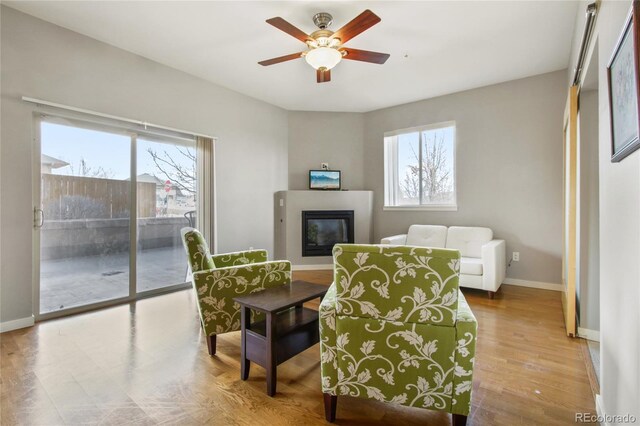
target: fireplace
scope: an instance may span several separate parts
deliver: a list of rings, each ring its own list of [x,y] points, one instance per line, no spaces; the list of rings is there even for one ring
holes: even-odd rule
[[[302,257],[317,256],[331,256],[333,247],[337,243],[354,243],[354,210],[316,210],[314,211],[302,211]]]

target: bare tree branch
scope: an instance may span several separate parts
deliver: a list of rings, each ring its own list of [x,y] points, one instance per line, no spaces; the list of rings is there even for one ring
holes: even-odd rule
[[[428,137],[429,133],[424,132],[422,150],[422,163],[420,164],[419,154],[415,152],[415,147],[411,145],[411,154],[416,163],[407,167],[403,181],[400,186],[402,191],[407,198],[419,198],[422,191],[423,202],[443,201],[443,198],[453,190],[452,186],[451,171],[447,163],[447,159],[444,133],[438,132],[430,132],[433,137]],[[422,172],[422,182],[420,182],[420,175]]]
[[[196,191],[196,172],[195,167],[196,153],[187,148],[183,149],[175,147],[182,156],[189,160],[190,167],[185,167],[177,161],[166,151],[160,154],[149,147],[147,150],[159,171],[163,174],[165,178],[178,187],[180,190],[190,194],[195,195]]]
[[[106,170],[100,166],[96,168],[87,165],[86,160],[82,157],[81,157],[77,167],[78,169],[77,171],[72,162],[69,165],[72,176],[77,176],[108,179],[112,178],[114,174],[112,170]]]

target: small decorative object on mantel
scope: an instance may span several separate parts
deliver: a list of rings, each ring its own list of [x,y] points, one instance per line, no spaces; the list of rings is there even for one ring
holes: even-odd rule
[[[341,171],[337,170],[309,170],[309,189],[316,190],[341,190]]]
[[[620,37],[617,43],[607,69],[611,126],[612,150],[611,162],[618,162],[640,147],[639,132],[640,117],[638,106],[638,100],[640,96],[640,84],[638,42],[639,42],[638,21],[640,17],[640,4],[639,0],[634,0]]]

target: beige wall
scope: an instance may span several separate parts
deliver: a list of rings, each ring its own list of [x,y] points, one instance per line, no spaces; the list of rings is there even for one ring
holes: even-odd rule
[[[376,111],[365,114],[364,169],[365,189],[374,189],[374,241],[387,236],[406,232],[410,224],[428,224],[486,226],[492,228],[496,237],[506,239],[508,258],[514,250],[520,252],[520,262],[513,262],[506,277],[554,284],[561,282],[562,182],[562,119],[566,89],[566,70],[550,73]],[[457,194],[458,212],[405,211],[383,211],[384,193],[383,137],[384,132],[446,121],[457,121]]]
[[[342,187],[350,190],[366,189],[363,180],[363,157],[364,117],[361,113],[306,112],[289,112],[289,189],[295,190],[308,189],[308,170],[313,169],[319,169],[322,162],[328,162],[331,169],[342,171]]]
[[[309,210],[354,210],[354,242],[358,244],[370,244],[372,233],[372,203],[373,195],[371,191],[322,191],[294,190],[277,192],[274,197],[276,258],[290,260],[293,266],[331,265],[333,261],[332,256],[302,256],[302,211]]]
[[[618,163],[611,163],[611,144],[606,67],[622,30],[631,2],[627,1],[603,1],[600,6],[589,54],[597,47],[599,96],[598,103],[599,164],[600,270],[600,306],[601,408],[607,415],[635,415],[636,421],[640,421],[640,323],[640,229],[640,151],[636,151]],[[581,2],[576,19],[575,39],[581,37],[584,26],[584,12],[588,2]],[[578,55],[578,44],[574,42],[571,70]]]
[[[207,82],[184,73],[2,6],[1,33],[2,92],[1,169],[2,184],[0,215],[1,249],[0,322],[32,316],[32,197],[32,158],[33,106],[20,100],[23,95],[124,117],[138,119],[161,125],[217,136],[216,156],[218,239],[218,251],[231,251],[254,246],[273,250],[273,193],[287,188],[287,154],[288,128],[286,111]]]
[[[561,282],[562,178],[562,116],[566,92],[565,81],[566,70],[361,114],[355,113],[289,112],[289,189],[306,189],[308,170],[319,166],[322,161],[329,162],[332,168],[343,170],[345,188],[374,190],[374,242],[385,236],[406,232],[412,223],[490,226],[498,238],[506,238],[508,256],[514,251],[520,251],[521,262],[513,262],[506,275],[510,278],[556,284]],[[457,148],[458,212],[427,212],[383,211],[384,197],[383,133],[388,131],[450,120],[457,121]]]

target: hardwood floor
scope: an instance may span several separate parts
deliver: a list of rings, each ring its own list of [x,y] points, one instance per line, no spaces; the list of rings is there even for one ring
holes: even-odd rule
[[[215,358],[208,355],[204,337],[201,333],[192,291],[188,290],[143,300],[137,303],[40,323],[33,327],[0,335],[0,421],[1,425],[110,424],[205,424],[234,425],[325,424],[319,370],[319,349],[317,345],[279,366],[277,395],[272,399],[265,394],[265,371],[253,365],[247,382],[240,380],[240,332],[218,335],[218,349]],[[471,412],[467,425],[549,425],[574,423],[575,412],[596,412],[579,340],[567,338],[564,334],[559,292],[503,285],[493,301],[487,298],[486,292],[463,290],[479,322],[479,332]],[[336,425],[448,425],[452,421],[448,414],[351,398],[339,397]],[[294,278],[328,284],[331,280],[331,271],[296,272]]]

